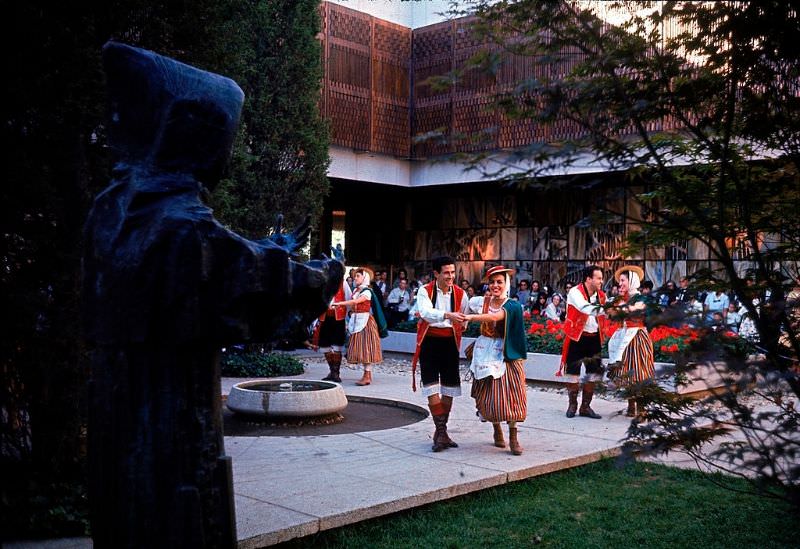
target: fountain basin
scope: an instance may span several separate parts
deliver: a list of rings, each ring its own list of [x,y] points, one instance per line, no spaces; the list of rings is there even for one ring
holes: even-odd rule
[[[227,407],[235,412],[244,414],[277,417],[313,417],[341,412],[349,403],[341,386],[333,382],[309,380],[285,379],[265,379],[248,381],[235,384],[231,389],[227,399]]]

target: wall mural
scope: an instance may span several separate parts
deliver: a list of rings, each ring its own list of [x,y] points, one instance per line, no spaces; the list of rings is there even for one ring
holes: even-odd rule
[[[614,271],[624,264],[637,264],[645,270],[646,277],[657,289],[670,280],[677,282],[680,278],[714,266],[705,243],[696,239],[684,240],[669,246],[646,247],[639,253],[625,258],[622,253],[626,233],[639,227],[636,222],[616,223],[590,227],[579,221],[568,225],[551,222],[566,219],[583,219],[586,214],[581,203],[575,200],[545,201],[517,200],[517,195],[511,193],[491,196],[482,195],[454,197],[433,205],[441,211],[432,219],[432,213],[426,210],[422,217],[428,228],[408,226],[405,241],[408,245],[401,255],[407,259],[403,266],[416,278],[430,271],[430,259],[440,255],[450,255],[457,260],[458,277],[479,286],[484,267],[501,263],[517,270],[517,279],[538,280],[560,290],[568,283],[580,283],[582,269],[592,262],[604,268],[606,281],[610,281]],[[749,266],[748,262],[741,261],[737,268],[742,272]],[[420,208],[420,203],[408,204],[408,208]],[[626,205],[630,214],[636,206]],[[539,227],[535,221],[550,222]]]

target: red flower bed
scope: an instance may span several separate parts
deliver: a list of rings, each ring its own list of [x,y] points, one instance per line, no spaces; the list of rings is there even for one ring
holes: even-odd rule
[[[674,355],[688,349],[690,345],[701,337],[703,331],[687,326],[676,328],[665,326],[658,326],[650,331],[650,335],[653,342],[656,361],[665,362],[670,362],[674,360]],[[565,336],[563,327],[563,323],[537,318],[532,319],[526,318],[527,352],[533,352],[555,354],[560,354]],[[604,356],[607,356],[607,352],[604,348]],[[735,333],[730,335],[737,337]]]

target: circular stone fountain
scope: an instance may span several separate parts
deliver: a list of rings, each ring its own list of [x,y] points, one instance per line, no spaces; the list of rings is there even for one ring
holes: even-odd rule
[[[231,389],[227,399],[227,405],[232,411],[244,414],[277,417],[292,417],[296,418],[320,416],[337,413],[343,410],[348,403],[345,393],[340,385],[332,382],[310,380],[271,379],[248,381],[235,384]]]

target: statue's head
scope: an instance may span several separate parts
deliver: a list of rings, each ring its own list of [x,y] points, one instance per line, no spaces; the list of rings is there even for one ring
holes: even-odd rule
[[[218,182],[229,159],[244,98],[243,92],[233,80],[195,68],[149,51],[109,41],[103,48],[103,58],[108,84],[110,107],[109,143],[118,160],[130,163],[148,163],[156,168],[171,172],[192,173],[210,189]]]

